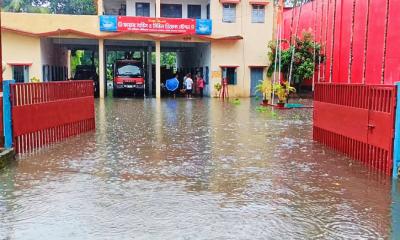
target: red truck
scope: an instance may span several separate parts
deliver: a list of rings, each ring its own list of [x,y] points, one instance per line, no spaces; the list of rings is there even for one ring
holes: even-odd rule
[[[145,81],[144,76],[143,65],[140,60],[116,60],[114,67],[113,91],[113,96],[118,96],[122,91],[128,92],[132,92],[135,94],[140,93],[144,93]]]

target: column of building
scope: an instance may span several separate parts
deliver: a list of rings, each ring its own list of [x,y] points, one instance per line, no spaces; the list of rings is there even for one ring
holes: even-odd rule
[[[156,98],[161,98],[161,45],[160,40],[156,40],[155,44],[156,66]],[[160,1],[162,0],[156,0],[156,17],[159,18],[160,18],[161,14],[160,8],[161,10],[161,5]]]
[[[103,39],[99,39],[98,41],[99,51],[99,96],[101,99],[105,97],[105,68],[104,45],[104,41]],[[103,8],[103,0],[98,0],[97,3],[97,13],[99,16],[103,14],[104,9]]]

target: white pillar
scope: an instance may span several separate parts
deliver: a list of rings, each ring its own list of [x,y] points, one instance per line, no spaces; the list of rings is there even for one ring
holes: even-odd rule
[[[99,94],[101,99],[103,99],[105,96],[105,75],[104,50],[104,41],[103,39],[99,39],[99,78],[99,90],[100,90]]]
[[[156,71],[156,98],[159,99],[161,98],[161,48],[160,44],[161,44],[159,40],[158,39],[155,43],[155,47],[156,63],[156,67],[155,65]],[[161,0],[156,0],[156,17],[159,18],[160,18],[161,14]]]
[[[161,98],[161,48],[160,44],[161,45],[159,40],[158,39],[155,43],[156,47],[156,67],[155,65],[156,71],[156,98]]]
[[[97,15],[103,15],[104,9],[104,7],[103,0],[97,0]]]
[[[161,8],[160,10],[161,4],[161,0],[156,0],[156,18],[159,18],[161,15]]]
[[[67,53],[67,67],[68,75],[68,79],[72,79],[72,74],[71,59],[71,50],[68,50]]]

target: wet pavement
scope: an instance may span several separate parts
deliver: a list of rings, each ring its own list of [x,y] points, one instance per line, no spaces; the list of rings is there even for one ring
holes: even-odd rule
[[[255,100],[242,100],[237,104],[223,103],[216,99],[194,100],[176,99],[155,100],[121,99],[96,102],[97,131],[76,137],[29,155],[20,156],[18,163],[0,172],[0,239],[391,239],[400,239],[400,194],[398,188],[386,177],[370,171],[361,165],[312,141],[312,109],[281,110],[259,109]]]

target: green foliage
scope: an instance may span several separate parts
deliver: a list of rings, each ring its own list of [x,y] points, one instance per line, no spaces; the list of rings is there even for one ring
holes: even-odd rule
[[[313,0],[285,0],[283,1],[286,8],[287,7],[292,7],[301,5],[312,1]],[[277,5],[279,2],[279,0],[274,0],[274,3]]]
[[[71,68],[72,72],[75,72],[78,65],[82,65],[82,61],[81,61],[84,54],[84,51],[78,50],[77,50],[75,54],[75,56],[71,56]]]
[[[161,55],[161,64],[162,66],[166,66],[170,68],[175,68],[177,63],[177,57],[176,53],[172,52],[162,52]],[[152,56],[152,64],[155,64],[156,59],[155,58],[155,54],[153,51]]]
[[[98,66],[98,58],[94,56],[92,51],[78,50],[76,50],[74,55],[72,56],[71,57],[71,69],[72,73],[75,73],[76,71],[76,67],[79,65],[90,65],[94,64],[97,68]]]
[[[241,103],[240,99],[239,99],[235,98],[237,99],[232,100],[232,104],[236,105],[240,105]]]
[[[40,79],[36,77],[33,77],[29,80],[33,83],[39,83],[40,81]]]
[[[273,86],[273,90],[277,96],[279,100],[280,103],[284,103],[292,92],[296,92],[296,90],[295,88],[290,86],[288,82],[284,83],[277,83]]]
[[[313,35],[309,32],[303,32],[301,39],[297,37],[295,39],[295,43],[290,45],[290,47],[286,49],[282,49],[280,62],[281,66],[281,71],[284,75],[287,80],[289,77],[293,51],[293,49],[295,53],[293,58],[292,75],[292,79],[296,79],[300,85],[305,79],[308,79],[312,77],[315,71],[316,63],[321,56],[321,60],[324,61],[324,57],[321,53],[321,45],[313,40]],[[272,41],[267,45],[270,49],[268,56],[271,63],[270,67],[268,69],[268,76],[272,76],[274,72],[275,68],[275,58],[277,51],[276,41]],[[314,57],[314,48],[315,50],[315,60]],[[277,66],[280,64],[278,59]]]
[[[2,3],[2,7],[4,11],[15,12],[21,12],[44,13],[71,14],[76,15],[93,15],[97,13],[96,7],[93,0],[29,0],[4,0]]]
[[[125,55],[125,52],[123,51],[109,51],[107,52],[106,61],[106,77],[108,81],[112,81],[113,79],[113,74],[114,68],[113,70],[114,65],[113,64],[119,59],[124,59]]]
[[[222,88],[222,87],[221,83],[216,83],[214,84],[214,88],[218,93]]]
[[[270,81],[266,79],[262,81],[259,81],[259,83],[256,87],[256,92],[262,93],[263,97],[263,100],[268,100],[270,98],[272,91],[272,85]]]
[[[257,106],[256,109],[257,112],[266,114],[270,114],[271,116],[271,118],[276,119],[278,118],[278,115],[275,111],[274,112],[272,108],[263,106]]]
[[[261,106],[257,106],[256,109],[257,112],[263,113],[270,112],[268,108],[266,107]]]

